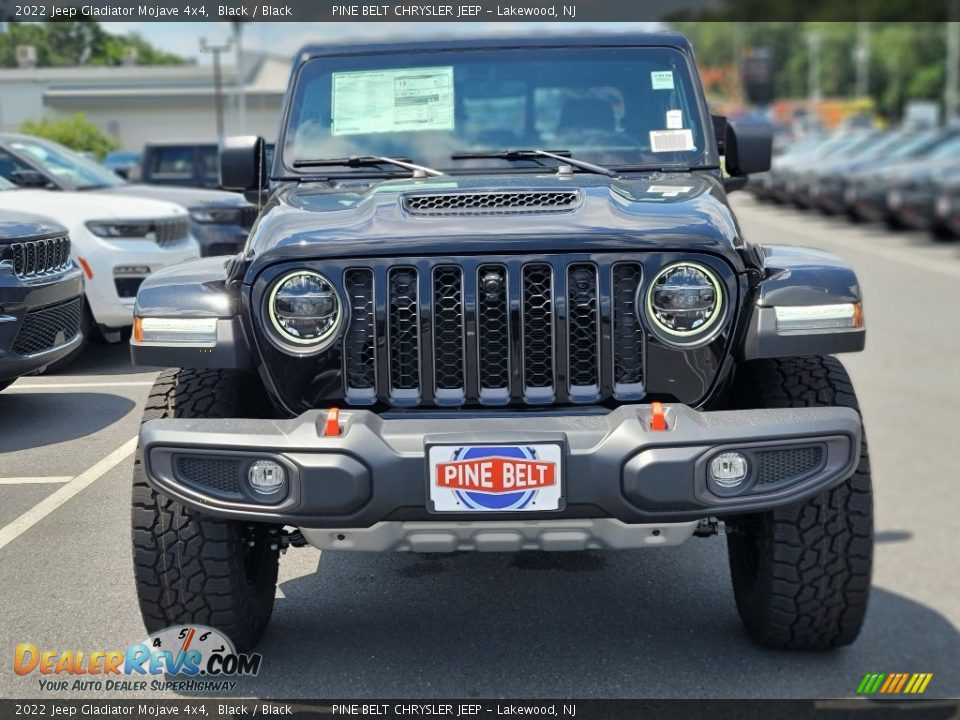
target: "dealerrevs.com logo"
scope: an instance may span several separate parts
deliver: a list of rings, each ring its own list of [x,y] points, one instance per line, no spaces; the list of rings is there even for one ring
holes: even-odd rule
[[[236,677],[258,675],[263,657],[256,653],[237,653],[231,640],[215,629],[200,625],[172,626],[154,634],[143,642],[132,645],[125,650],[44,650],[31,643],[17,644],[14,656],[14,671],[20,676],[39,675],[39,690],[46,692],[77,691],[133,691],[156,690],[191,691],[233,691],[237,685]]]

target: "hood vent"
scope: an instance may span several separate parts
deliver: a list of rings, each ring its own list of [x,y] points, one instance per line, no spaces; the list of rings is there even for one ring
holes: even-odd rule
[[[523,214],[567,212],[579,206],[582,199],[579,191],[563,191],[470,192],[415,194],[405,195],[402,200],[404,209],[412,215],[426,216],[473,215]]]

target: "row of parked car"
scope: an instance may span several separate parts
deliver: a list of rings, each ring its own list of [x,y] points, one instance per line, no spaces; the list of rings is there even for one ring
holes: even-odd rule
[[[776,158],[770,172],[751,178],[748,188],[758,199],[791,204],[801,208],[817,209],[828,215],[846,215],[852,220],[882,222],[892,228],[928,229],[934,237],[942,239],[960,236],[960,126],[943,128],[901,128],[882,130],[865,129],[841,132],[828,136],[809,137],[794,144]]]
[[[25,135],[0,134],[0,390],[22,374],[61,368],[76,358],[89,338],[117,342],[132,325],[136,294],[144,278],[153,273],[196,257],[234,254],[242,248],[259,210],[239,194],[217,190],[129,183],[106,167],[57,143]]]

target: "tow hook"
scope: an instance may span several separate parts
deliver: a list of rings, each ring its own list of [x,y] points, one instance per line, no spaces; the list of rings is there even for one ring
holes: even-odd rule
[[[725,522],[716,518],[707,518],[701,520],[693,534],[698,537],[707,537],[715,535],[724,536],[728,534],[728,529]]]

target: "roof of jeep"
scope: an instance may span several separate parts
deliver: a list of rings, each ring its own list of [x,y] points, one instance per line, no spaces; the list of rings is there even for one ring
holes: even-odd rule
[[[651,33],[588,34],[529,37],[522,36],[514,37],[449,38],[439,40],[428,40],[408,42],[391,42],[328,44],[313,44],[303,47],[296,56],[300,63],[315,57],[340,55],[369,54],[392,52],[408,52],[455,49],[478,49],[491,48],[496,49],[541,47],[546,48],[579,46],[584,47],[671,47],[687,52],[691,51],[691,44],[685,36],[676,32],[667,31]]]

